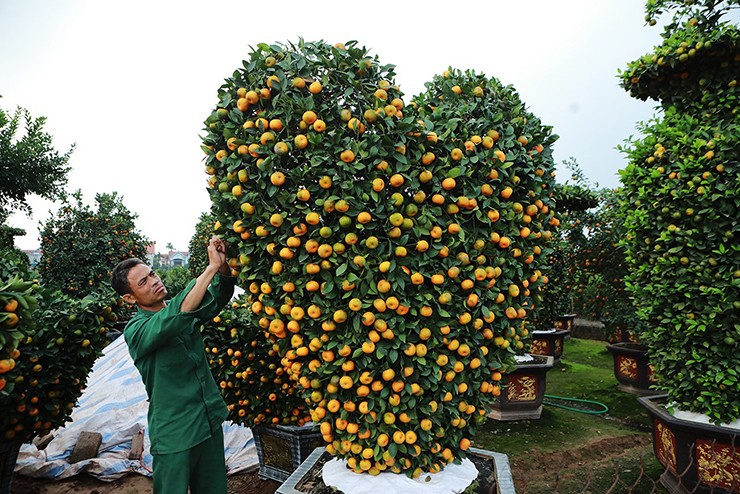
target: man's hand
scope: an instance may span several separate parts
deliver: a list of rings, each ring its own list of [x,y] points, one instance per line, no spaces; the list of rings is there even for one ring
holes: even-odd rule
[[[208,251],[209,265],[215,267],[223,274],[230,275],[231,271],[230,267],[228,266],[226,253],[228,246],[224,240],[214,235],[210,239],[207,251]]]
[[[204,295],[217,272],[223,275],[231,276],[231,269],[227,262],[227,251],[228,245],[220,238],[213,236],[210,240],[207,248],[208,256],[208,265],[203,273],[197,278],[195,283],[190,291],[183,300],[180,310],[184,312],[188,312],[196,310],[202,302]]]

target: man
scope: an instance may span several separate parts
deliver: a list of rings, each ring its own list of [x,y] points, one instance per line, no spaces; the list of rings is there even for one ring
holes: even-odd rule
[[[124,337],[135,365],[141,374],[149,399],[148,421],[152,455],[154,492],[161,494],[186,494],[189,487],[191,494],[226,494],[227,490],[222,424],[228,413],[208,365],[199,326],[219,313],[233,295],[235,280],[226,261],[226,244],[214,236],[208,244],[208,266],[198,278],[190,282],[183,291],[166,302],[167,291],[157,274],[141,260],[134,258],[123,261],[113,269],[111,284],[127,303],[136,305],[139,309],[124,329]]]

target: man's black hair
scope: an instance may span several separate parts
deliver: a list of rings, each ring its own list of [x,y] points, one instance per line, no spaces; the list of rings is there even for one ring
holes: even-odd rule
[[[131,268],[140,264],[146,264],[141,259],[135,258],[130,258],[120,262],[113,270],[111,277],[111,284],[113,288],[118,294],[122,296],[131,292],[131,288],[128,281],[128,274]]]

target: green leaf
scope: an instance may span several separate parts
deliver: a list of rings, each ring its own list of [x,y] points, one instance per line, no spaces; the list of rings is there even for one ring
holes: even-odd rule
[[[336,276],[341,276],[347,271],[348,265],[349,264],[345,263],[339,266],[336,271]]]

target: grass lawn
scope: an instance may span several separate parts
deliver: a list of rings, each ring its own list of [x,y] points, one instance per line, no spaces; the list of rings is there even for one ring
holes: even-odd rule
[[[525,464],[534,457],[551,462],[566,452],[571,461],[580,464],[580,479],[576,471],[572,486],[568,487],[567,476],[563,475],[557,491],[564,493],[581,484],[577,492],[582,490],[583,476],[588,468],[594,488],[591,492],[607,492],[617,474],[625,485],[635,482],[640,486],[630,492],[653,492],[654,482],[662,472],[662,467],[654,457],[650,440],[651,429],[647,412],[638,402],[636,396],[619,390],[613,372],[613,358],[606,348],[607,342],[571,338],[566,340],[563,356],[547,374],[547,395],[596,401],[607,406],[609,410],[604,414],[587,414],[546,404],[539,420],[501,422],[489,419],[479,429],[474,441],[476,447],[503,453],[509,457],[515,482],[517,481],[517,465]],[[554,486],[542,486],[540,491],[530,482],[525,490],[530,494],[545,492]],[[559,476],[563,469],[574,467],[558,461],[560,470],[555,470]],[[635,479],[643,469],[650,479]],[[589,455],[599,457],[599,463],[589,461]],[[531,479],[535,472],[519,473]],[[627,448],[627,443],[641,446]],[[654,492],[664,492],[659,485]],[[551,400],[563,404],[568,403],[560,400]],[[628,492],[617,489],[609,492]],[[595,410],[601,407],[591,406]]]

